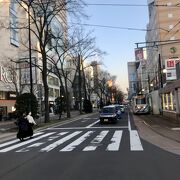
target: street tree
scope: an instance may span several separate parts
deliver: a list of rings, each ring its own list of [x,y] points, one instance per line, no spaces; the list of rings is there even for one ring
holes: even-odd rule
[[[59,28],[58,31],[64,31],[66,28],[66,23],[67,25],[66,19],[67,13],[73,15],[75,16],[73,17],[80,17],[77,15],[83,15],[82,10],[85,4],[82,0],[66,0],[68,1],[58,0],[53,1],[51,0],[23,0],[21,1],[17,1],[20,5],[28,14],[30,18],[30,22],[28,26],[24,27],[25,28],[30,31],[33,37],[37,40],[38,44],[37,43],[33,44],[34,43],[30,44],[30,47],[32,51],[32,53],[37,53],[41,56],[41,60],[38,65],[35,65],[41,70],[42,74],[42,78],[44,91],[45,113],[45,122],[49,122],[49,99],[48,101],[49,93],[49,89],[47,80],[47,76],[49,73],[48,66],[49,60],[48,56],[52,53],[52,45],[53,27],[51,27],[55,24],[62,28]],[[29,40],[31,40],[30,38],[29,36]]]

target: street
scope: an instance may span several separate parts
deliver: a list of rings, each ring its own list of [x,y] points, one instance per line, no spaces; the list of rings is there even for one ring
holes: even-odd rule
[[[1,159],[0,176],[0,180],[33,180],[55,180],[59,179],[64,180],[118,180],[120,179],[125,180],[176,180],[180,178],[179,165],[180,167],[180,160],[179,156],[166,151],[140,138],[139,134],[134,122],[131,112],[125,112],[120,120],[115,124],[107,124],[100,125],[98,116],[97,114],[83,119],[66,122],[63,122],[61,125],[52,127],[36,132],[33,138],[21,142],[16,138],[0,144],[0,161]]]

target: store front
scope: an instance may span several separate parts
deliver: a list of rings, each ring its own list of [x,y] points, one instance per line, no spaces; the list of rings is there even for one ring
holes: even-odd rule
[[[165,116],[169,118],[169,120],[178,122],[179,124],[180,122],[180,80],[178,80],[176,81],[165,86],[165,87],[159,90],[160,94],[162,105],[163,116]]]

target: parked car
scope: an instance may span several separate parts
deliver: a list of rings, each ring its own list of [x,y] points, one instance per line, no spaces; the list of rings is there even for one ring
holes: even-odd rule
[[[114,105],[108,105],[110,106],[105,106],[101,109],[100,113],[99,117],[100,115],[100,124],[104,123],[105,122],[111,122],[116,123],[119,118],[120,118],[119,114],[120,112],[118,111],[121,111],[116,109],[118,108]]]

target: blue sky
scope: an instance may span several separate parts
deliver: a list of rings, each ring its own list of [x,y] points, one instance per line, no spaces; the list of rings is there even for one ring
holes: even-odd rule
[[[102,50],[107,52],[108,54],[102,59],[105,66],[101,67],[105,70],[108,70],[111,74],[117,76],[117,83],[124,92],[128,86],[127,61],[134,61],[134,48],[136,48],[135,43],[140,42],[145,42],[145,31],[139,31],[123,29],[116,29],[97,27],[90,27],[88,26],[85,28],[94,30],[92,35],[96,38],[96,42],[97,46]],[[83,24],[84,23],[95,25],[115,26],[129,28],[145,29],[148,22],[148,10],[147,6],[128,6],[123,7],[119,6],[88,6],[85,10],[90,17],[88,20],[83,20]],[[119,4],[142,5],[147,5],[147,0],[85,0],[86,3],[93,4],[97,4],[101,3],[106,4]]]

